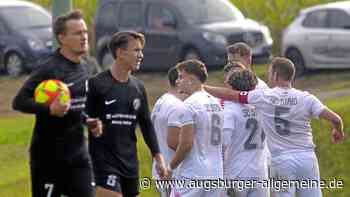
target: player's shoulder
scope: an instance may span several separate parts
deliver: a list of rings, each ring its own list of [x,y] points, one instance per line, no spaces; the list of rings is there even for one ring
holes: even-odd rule
[[[319,100],[316,96],[311,93],[307,91],[299,90],[296,89],[294,90],[298,91],[299,97],[300,98],[304,100],[306,102],[312,102],[316,100]]]
[[[266,82],[261,79],[258,77],[257,76],[257,80],[258,82],[256,86],[256,89],[268,89],[269,87]]]
[[[132,75],[130,75],[129,78],[130,82],[139,87],[144,87],[144,82],[136,77]]]
[[[111,81],[111,77],[109,72],[110,72],[109,70],[105,70],[105,71],[99,73],[90,78],[89,82],[90,80],[93,83],[104,83],[108,81]]]
[[[185,99],[184,102],[186,104],[199,104],[212,97],[210,94],[204,91],[198,91],[194,93]]]
[[[47,73],[51,73],[55,72],[60,69],[60,66],[56,64],[59,64],[61,60],[60,61],[59,57],[56,52],[54,53],[51,54],[51,55],[44,59],[40,61],[40,62],[36,68],[36,72]]]
[[[290,95],[295,96],[302,98],[306,98],[315,97],[313,94],[308,91],[298,89],[294,88],[291,88],[289,92]]]
[[[111,75],[108,70],[101,72],[92,77],[88,80],[89,92],[91,87],[94,91],[100,92],[104,92],[108,90],[111,86],[113,83],[113,79]]]

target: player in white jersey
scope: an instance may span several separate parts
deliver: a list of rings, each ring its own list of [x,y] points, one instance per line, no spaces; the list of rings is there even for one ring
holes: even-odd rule
[[[202,86],[207,78],[207,71],[205,65],[201,62],[197,60],[187,60],[178,64],[177,67],[179,74],[178,84],[181,91],[190,95],[184,102],[185,106],[185,111],[183,119],[183,127],[180,136],[180,141],[175,154],[169,166],[170,169],[176,169],[175,178],[185,180],[187,185],[193,180],[197,180],[196,183],[210,183],[211,180],[217,180],[223,177],[222,144],[222,128],[223,118],[222,109],[218,100],[203,90]],[[208,184],[204,185],[200,185],[196,188],[192,187],[177,187],[172,189],[171,196],[192,197],[219,197],[220,193],[217,188],[207,188]]]
[[[254,106],[242,104],[230,101],[225,101],[224,114],[224,124],[223,129],[226,146],[224,161],[224,178],[227,180],[232,180],[259,181],[261,182],[268,179],[267,168],[265,135],[262,128],[256,111]],[[227,196],[244,197],[266,197],[270,195],[267,188],[257,184],[254,187],[244,188],[233,187],[227,191]],[[257,83],[257,78],[251,78],[251,80],[241,80],[246,77],[236,75],[239,70],[234,74],[230,74],[228,82],[233,90],[248,91],[254,89]]]
[[[314,150],[315,146],[312,139],[311,119],[319,117],[328,121],[333,124],[332,133],[332,141],[335,143],[341,142],[344,138],[343,125],[341,117],[325,106],[314,96],[307,92],[304,92],[293,88],[291,83],[294,78],[295,69],[293,64],[289,59],[277,57],[273,59],[272,63],[269,69],[269,80],[273,88],[271,89],[255,90],[247,92],[241,92],[228,89],[205,86],[206,90],[216,96],[229,100],[240,101],[238,102],[253,104],[262,116],[262,120],[267,138],[268,145],[271,152],[272,160],[272,176],[277,179],[300,181],[320,180],[318,162]],[[320,187],[304,188],[297,184],[292,184],[287,188],[276,188],[275,197],[292,197],[296,195],[300,197],[318,197],[322,196]],[[250,71],[240,71],[244,73]],[[255,74],[251,73],[252,77]]]
[[[182,101],[184,98],[184,94],[180,94],[177,87],[176,82],[178,77],[178,73],[175,67],[171,67],[168,72],[168,77],[169,87],[168,92],[161,96],[156,102],[153,109],[151,116],[157,137],[158,142],[160,150],[164,157],[166,164],[169,164],[170,160],[175,152],[178,143],[178,139],[179,135],[182,125],[181,118],[183,115],[184,105]],[[158,188],[161,197],[166,197],[170,195],[170,188]],[[160,179],[155,168],[155,162],[153,162],[152,170],[152,174],[155,179]]]
[[[238,42],[231,45],[227,46],[226,51],[227,49],[227,58],[228,62],[233,62],[238,61],[242,63],[246,69],[247,69],[253,72],[252,63],[252,48],[246,44],[242,42]],[[258,82],[255,88],[256,89],[264,89],[269,88],[267,84],[262,80],[258,77],[257,78]],[[268,168],[269,172],[270,172],[271,159],[271,155],[269,150],[267,147],[266,151]]]
[[[247,69],[253,72],[252,67],[252,48],[243,42],[238,42],[231,45],[227,46],[226,51],[227,49],[227,59],[228,63],[236,61],[241,62],[245,67]],[[258,77],[257,76],[258,83],[256,87],[256,89],[263,89],[268,88],[268,85],[262,80]]]

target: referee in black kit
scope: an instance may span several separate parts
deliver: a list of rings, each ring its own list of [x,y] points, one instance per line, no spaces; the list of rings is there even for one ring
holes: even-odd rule
[[[53,27],[56,38],[60,46],[51,57],[40,65],[37,71],[31,75],[17,94],[13,102],[13,108],[22,112],[35,114],[36,120],[30,150],[30,163],[32,186],[32,197],[59,197],[63,194],[72,197],[94,197],[94,189],[92,185],[92,172],[91,163],[85,139],[81,115],[86,99],[86,82],[89,76],[88,67],[81,62],[81,57],[88,52],[88,34],[86,24],[80,11],[74,11],[58,17],[55,21]],[[69,88],[71,95],[71,102],[67,104],[60,104],[58,97],[49,106],[42,104],[36,103],[33,98],[35,89],[39,83],[48,79],[55,79],[63,81]]]
[[[90,118],[88,121],[93,120],[101,120],[100,124],[89,124],[92,136],[89,139],[89,149],[92,159],[96,185],[96,197],[133,197],[139,195],[138,186],[139,185],[138,178],[139,174],[138,169],[138,163],[136,143],[137,140],[135,131],[137,122],[141,129],[144,139],[157,163],[157,170],[162,178],[168,175],[163,157],[160,153],[156,136],[150,117],[146,92],[143,83],[132,75],[131,72],[138,70],[143,57],[143,48],[145,43],[144,36],[139,33],[131,31],[124,31],[113,35],[109,44],[110,50],[115,59],[111,69],[101,73],[89,80],[86,110]]]

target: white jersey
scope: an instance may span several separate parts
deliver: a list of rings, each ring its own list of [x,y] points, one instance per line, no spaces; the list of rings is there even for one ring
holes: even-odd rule
[[[194,139],[192,149],[177,169],[177,176],[194,179],[212,179],[223,178],[222,143],[222,138],[223,110],[217,98],[216,98],[202,90],[194,93],[184,101],[186,110],[185,111],[185,119],[192,119],[194,130]]]
[[[256,86],[256,89],[265,89],[269,88],[267,84],[262,80],[258,77],[257,76],[257,80],[258,82]]]
[[[267,178],[266,148],[265,136],[256,112],[255,107],[238,103],[226,101],[224,111],[224,126],[223,126],[225,142],[225,147],[224,174],[225,178],[230,179],[257,178],[261,180]]]
[[[258,77],[257,76],[257,80],[258,82],[255,89],[268,89],[269,87],[265,82]],[[271,164],[271,154],[268,148],[264,149],[266,150],[266,154],[268,166],[269,165]],[[260,114],[258,114],[259,118],[258,118],[259,120],[264,117],[260,117]]]
[[[268,146],[272,156],[287,152],[313,150],[315,146],[313,142],[311,123],[311,117],[317,118],[321,112],[325,109],[325,106],[314,96],[306,92],[291,88],[286,88],[274,87],[276,88],[260,90],[260,89],[247,92],[241,92],[240,97],[241,102],[246,103],[253,104],[256,108],[258,112],[263,118],[261,119],[267,138]]]
[[[154,126],[158,142],[161,154],[163,155],[166,163],[168,164],[174,155],[175,151],[168,147],[167,140],[168,127],[182,127],[182,122],[181,118],[183,115],[184,110],[184,106],[183,102],[172,94],[166,93],[158,99],[154,106],[151,116],[152,121]],[[158,174],[156,173],[155,166],[155,161],[153,163],[152,173],[154,177],[159,178]]]

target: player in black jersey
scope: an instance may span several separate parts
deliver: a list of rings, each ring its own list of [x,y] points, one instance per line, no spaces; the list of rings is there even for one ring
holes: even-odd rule
[[[160,153],[156,136],[150,117],[146,92],[143,83],[130,73],[137,70],[143,58],[144,36],[136,32],[128,31],[126,32],[120,32],[112,36],[110,43],[110,49],[115,59],[115,61],[110,70],[105,71],[88,81],[87,113],[92,118],[97,118],[102,121],[103,129],[100,137],[89,137],[89,148],[93,163],[94,174],[97,187],[96,190],[97,197],[133,197],[138,195],[138,175],[139,177],[135,130],[138,123],[140,127],[144,138],[157,164],[158,173],[163,177],[168,174],[163,157]],[[95,129],[95,136],[97,131],[96,127],[90,126]]]
[[[54,32],[60,46],[49,59],[44,62],[35,73],[32,74],[19,91],[13,101],[13,108],[22,112],[27,113],[35,114],[36,120],[30,150],[30,164],[32,184],[32,197],[59,197],[63,194],[70,197],[94,197],[94,189],[92,185],[92,174],[91,163],[87,148],[86,141],[84,137],[81,113],[85,106],[86,96],[86,82],[89,76],[87,65],[81,64],[80,57],[88,52],[88,37],[87,28],[80,11],[73,11],[57,18],[54,24]],[[42,81],[48,79],[57,79],[62,81],[68,85],[72,98],[70,104],[62,105],[57,97],[49,106],[37,103],[33,99],[34,91],[38,84]]]

